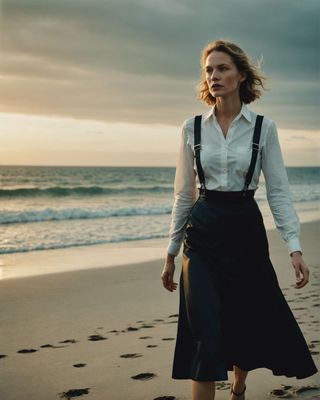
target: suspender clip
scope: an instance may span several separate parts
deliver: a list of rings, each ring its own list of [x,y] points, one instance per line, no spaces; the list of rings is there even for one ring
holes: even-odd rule
[[[252,145],[253,149],[258,151],[259,149],[259,143],[252,143]]]

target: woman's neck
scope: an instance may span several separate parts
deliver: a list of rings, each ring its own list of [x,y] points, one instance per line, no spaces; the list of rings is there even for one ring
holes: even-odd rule
[[[239,113],[242,107],[242,104],[240,99],[239,98],[235,99],[229,99],[219,98],[220,97],[216,98],[215,113],[217,119],[220,120],[233,120]]]

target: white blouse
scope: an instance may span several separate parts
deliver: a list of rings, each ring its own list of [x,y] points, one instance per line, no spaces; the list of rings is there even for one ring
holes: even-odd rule
[[[249,110],[246,104],[242,103],[242,107],[240,112],[230,125],[225,139],[215,115],[215,105],[206,113],[202,114],[201,129],[201,164],[204,172],[206,188],[211,190],[232,191],[238,191],[243,189],[246,174],[250,164],[253,132],[257,113]],[[292,202],[288,179],[278,138],[277,127],[273,120],[265,116],[262,123],[259,147],[260,147],[253,176],[248,189],[257,189],[261,170],[264,174],[267,198],[276,226],[287,245],[290,253],[301,249],[300,240],[300,223]],[[169,243],[167,249],[167,254],[178,255],[181,247],[189,213],[199,194],[200,183],[197,172],[195,156],[193,148],[194,140],[194,117],[184,120],[174,183],[174,200],[169,231]]]

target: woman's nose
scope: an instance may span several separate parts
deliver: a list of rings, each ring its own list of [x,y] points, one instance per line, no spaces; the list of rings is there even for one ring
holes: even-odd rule
[[[210,79],[213,81],[217,80],[219,77],[218,71],[216,70],[212,70],[211,74],[210,75]]]

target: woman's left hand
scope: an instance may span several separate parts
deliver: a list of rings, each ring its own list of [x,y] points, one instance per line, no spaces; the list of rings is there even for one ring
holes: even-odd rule
[[[304,261],[300,252],[297,251],[292,253],[292,264],[295,270],[296,282],[295,288],[299,289],[306,285],[309,281],[309,270]]]

